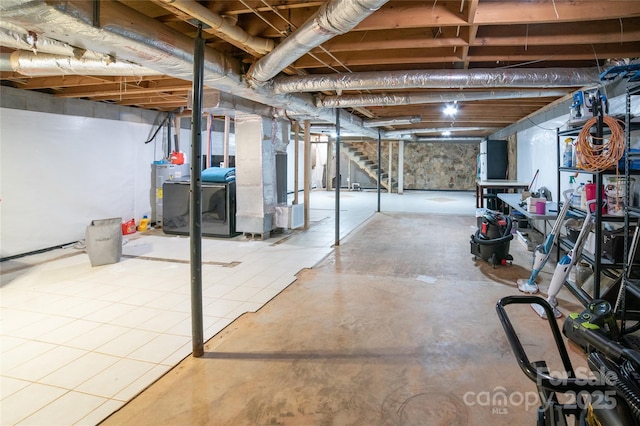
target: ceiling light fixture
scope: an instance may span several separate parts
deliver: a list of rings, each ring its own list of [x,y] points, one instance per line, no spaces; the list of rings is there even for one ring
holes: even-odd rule
[[[420,123],[422,121],[422,117],[418,115],[419,116],[410,116],[394,117],[375,119],[368,119],[363,121],[363,127],[379,127],[395,125],[404,125]]]
[[[456,115],[457,111],[457,107],[454,105],[446,105],[444,109],[444,114],[448,116],[452,116]]]

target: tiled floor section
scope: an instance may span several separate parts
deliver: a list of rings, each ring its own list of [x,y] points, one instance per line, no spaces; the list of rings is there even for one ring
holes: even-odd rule
[[[2,263],[0,298],[1,394],[0,425],[49,425],[96,424],[133,397],[191,353],[189,238],[168,236],[156,230],[132,236],[123,247],[123,258],[119,263],[91,268],[85,251],[73,248],[61,249]],[[203,239],[203,304],[205,340],[209,339],[243,313],[257,310],[295,280],[295,276],[301,269],[312,267],[332,250],[335,236],[335,194],[320,191],[312,193],[310,230],[286,232],[264,241],[249,240],[243,237],[228,239]],[[474,195],[466,192],[407,192],[403,195],[381,193],[381,210],[474,214]],[[340,214],[340,233],[341,239],[374,213],[377,207],[377,195],[373,192],[341,193]]]

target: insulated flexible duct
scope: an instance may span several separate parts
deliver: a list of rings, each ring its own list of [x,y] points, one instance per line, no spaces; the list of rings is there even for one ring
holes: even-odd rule
[[[69,56],[64,56],[41,53],[37,54],[25,51],[16,51],[10,54],[0,53],[0,71],[10,71],[33,77],[41,76],[64,75],[122,76],[147,76],[162,75],[162,73],[125,61],[111,61],[109,57],[105,55],[100,58],[83,58],[79,59]]]
[[[70,56],[77,57],[88,53],[80,49],[76,49],[68,44],[55,40],[51,39],[40,34],[36,34],[15,26],[7,22],[2,22],[0,29],[0,46],[9,47],[18,50],[25,50],[64,56]]]
[[[323,4],[315,15],[304,23],[297,31],[288,37],[270,53],[256,62],[249,72],[249,78],[261,82],[266,82],[313,48],[338,35],[346,33],[388,1],[389,0],[333,0]]]
[[[419,116],[392,117],[387,118],[371,119],[366,119],[363,123],[365,127],[379,127],[396,125],[405,124],[413,124],[420,123],[423,117]]]
[[[3,18],[23,27],[28,27],[48,37],[62,41],[71,45],[98,52],[108,53],[118,59],[137,63],[173,77],[192,81],[193,40],[186,36],[118,2],[100,2],[101,8],[100,20],[102,27],[97,28],[92,25],[92,2],[61,2],[49,3],[42,0],[1,0],[0,11]],[[250,88],[242,78],[240,63],[210,48],[205,48],[204,85],[250,100],[329,122],[335,122],[335,111],[326,109],[318,109],[314,104],[312,96],[307,94],[286,94],[276,95],[268,88]],[[342,127],[369,137],[378,137],[375,129],[363,128],[362,119],[345,111],[340,111]]]
[[[274,44],[273,40],[262,38],[252,36],[239,27],[229,18],[218,15],[195,1],[191,0],[161,0],[165,3],[189,15],[210,27],[206,32],[212,32],[222,39],[239,48],[249,53],[259,56],[266,54],[274,48]]]
[[[334,96],[319,98],[315,101],[318,107],[331,108],[339,108],[375,106],[408,105],[451,102],[458,101],[469,101],[542,97],[558,97],[566,95],[569,92],[565,90],[554,89],[550,90],[529,91],[525,90],[514,90],[475,92],[466,92],[458,91],[454,92],[416,93],[392,93]]]
[[[556,68],[544,68],[542,69],[480,69],[466,70],[462,69],[440,70],[423,70],[343,73],[324,75],[294,76],[281,76],[274,79],[273,84],[273,90],[277,93],[286,93],[313,92],[329,90],[378,90],[387,89],[438,88],[492,88],[503,87],[520,88],[581,87],[600,83],[597,68],[574,69]]]
[[[386,136],[391,138],[396,137],[400,137],[412,134],[433,133],[441,133],[446,131],[453,132],[463,132],[490,131],[497,130],[497,128],[487,127],[443,127],[439,128],[414,128],[408,129],[387,131]]]

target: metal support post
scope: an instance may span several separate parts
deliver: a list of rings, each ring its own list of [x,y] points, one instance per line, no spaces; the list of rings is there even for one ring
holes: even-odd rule
[[[341,133],[340,124],[340,113],[341,109],[337,108],[336,111],[336,152],[335,169],[336,173],[335,194],[335,245],[338,246],[340,242],[339,236],[340,234],[340,176],[341,175],[340,168],[340,137]]]
[[[309,227],[310,219],[309,207],[311,184],[311,154],[310,121],[305,119],[304,124],[304,228],[306,231]]]
[[[388,157],[389,155],[388,162],[388,193],[392,193],[392,168],[393,164],[392,157],[393,150],[391,141],[388,141],[389,147],[389,152]]]
[[[294,187],[293,189],[294,193],[294,197],[293,204],[296,205],[298,204],[299,175],[299,122],[295,121],[293,126],[294,136]]]
[[[397,194],[403,194],[404,176],[404,140],[399,140],[398,161],[398,183]]]
[[[190,193],[190,255],[191,277],[191,304],[193,357],[201,357],[204,353],[202,290],[202,246],[201,221],[202,217],[201,204],[201,198],[202,114],[203,80],[204,70],[204,40],[202,36],[202,24],[199,23],[197,36],[195,40],[194,59],[192,126],[192,152]]]
[[[230,167],[229,160],[229,148],[230,126],[230,116],[226,115],[225,116],[224,130],[223,151],[223,167],[227,168]]]
[[[377,155],[377,162],[378,166],[377,171],[377,212],[381,212],[381,160],[382,162],[381,155],[381,131],[378,127],[378,132]]]

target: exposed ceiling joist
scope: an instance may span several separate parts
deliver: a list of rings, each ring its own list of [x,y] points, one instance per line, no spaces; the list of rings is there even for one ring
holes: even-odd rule
[[[330,37],[284,68],[278,77],[259,87],[248,86],[246,79],[247,70],[265,55],[247,48],[210,29],[205,29],[209,66],[208,83],[251,105],[261,104],[288,111],[289,115],[324,122],[335,120],[335,110],[315,107],[314,99],[346,96],[379,97],[382,93],[440,90],[426,86],[408,87],[386,85],[353,87],[343,85],[340,79],[322,87],[279,92],[278,85],[282,78],[302,78],[311,81],[321,75],[360,78],[360,73],[371,72],[410,79],[411,72],[447,73],[454,81],[459,71],[471,73],[481,69],[494,69],[503,76],[526,69],[542,76],[549,69],[594,69],[595,73],[611,65],[636,60],[640,51],[640,1],[549,0],[525,1],[466,0],[427,1],[391,0],[368,15],[344,34]],[[66,98],[79,98],[166,111],[173,110],[182,103],[186,107],[192,69],[189,65],[198,18],[214,14],[236,29],[277,46],[282,45],[322,8],[348,0],[304,1],[299,0],[228,0],[223,2],[180,0],[181,10],[167,4],[169,0],[117,0],[100,2],[102,28],[84,27],[80,30],[59,22],[46,22],[53,14],[35,14],[29,18],[27,10],[42,5],[80,17],[89,16],[94,3],[85,1],[3,0],[0,6],[0,54],[11,54],[16,50],[120,61],[128,60],[163,73],[157,76],[134,77],[61,74],[33,78],[18,72],[0,72],[1,83],[23,89],[42,91]],[[523,118],[562,96],[555,97],[528,97],[502,101],[498,96],[480,101],[459,100],[459,115],[452,119],[443,115],[441,103],[351,105],[342,110],[345,124],[356,129],[364,120],[420,115],[423,123],[435,128],[446,126],[504,127]],[[443,90],[453,93],[474,91],[472,86],[458,82]],[[495,84],[491,90],[514,89],[513,81]],[[118,27],[118,41],[103,36]],[[571,84],[558,87],[568,93],[581,87]],[[412,126],[395,122],[389,129],[401,130]],[[531,88],[540,90],[548,87],[543,83],[534,83]],[[18,20],[11,16],[16,10],[23,13]],[[232,108],[235,101],[230,99],[224,108]],[[584,85],[599,84],[596,79]]]

